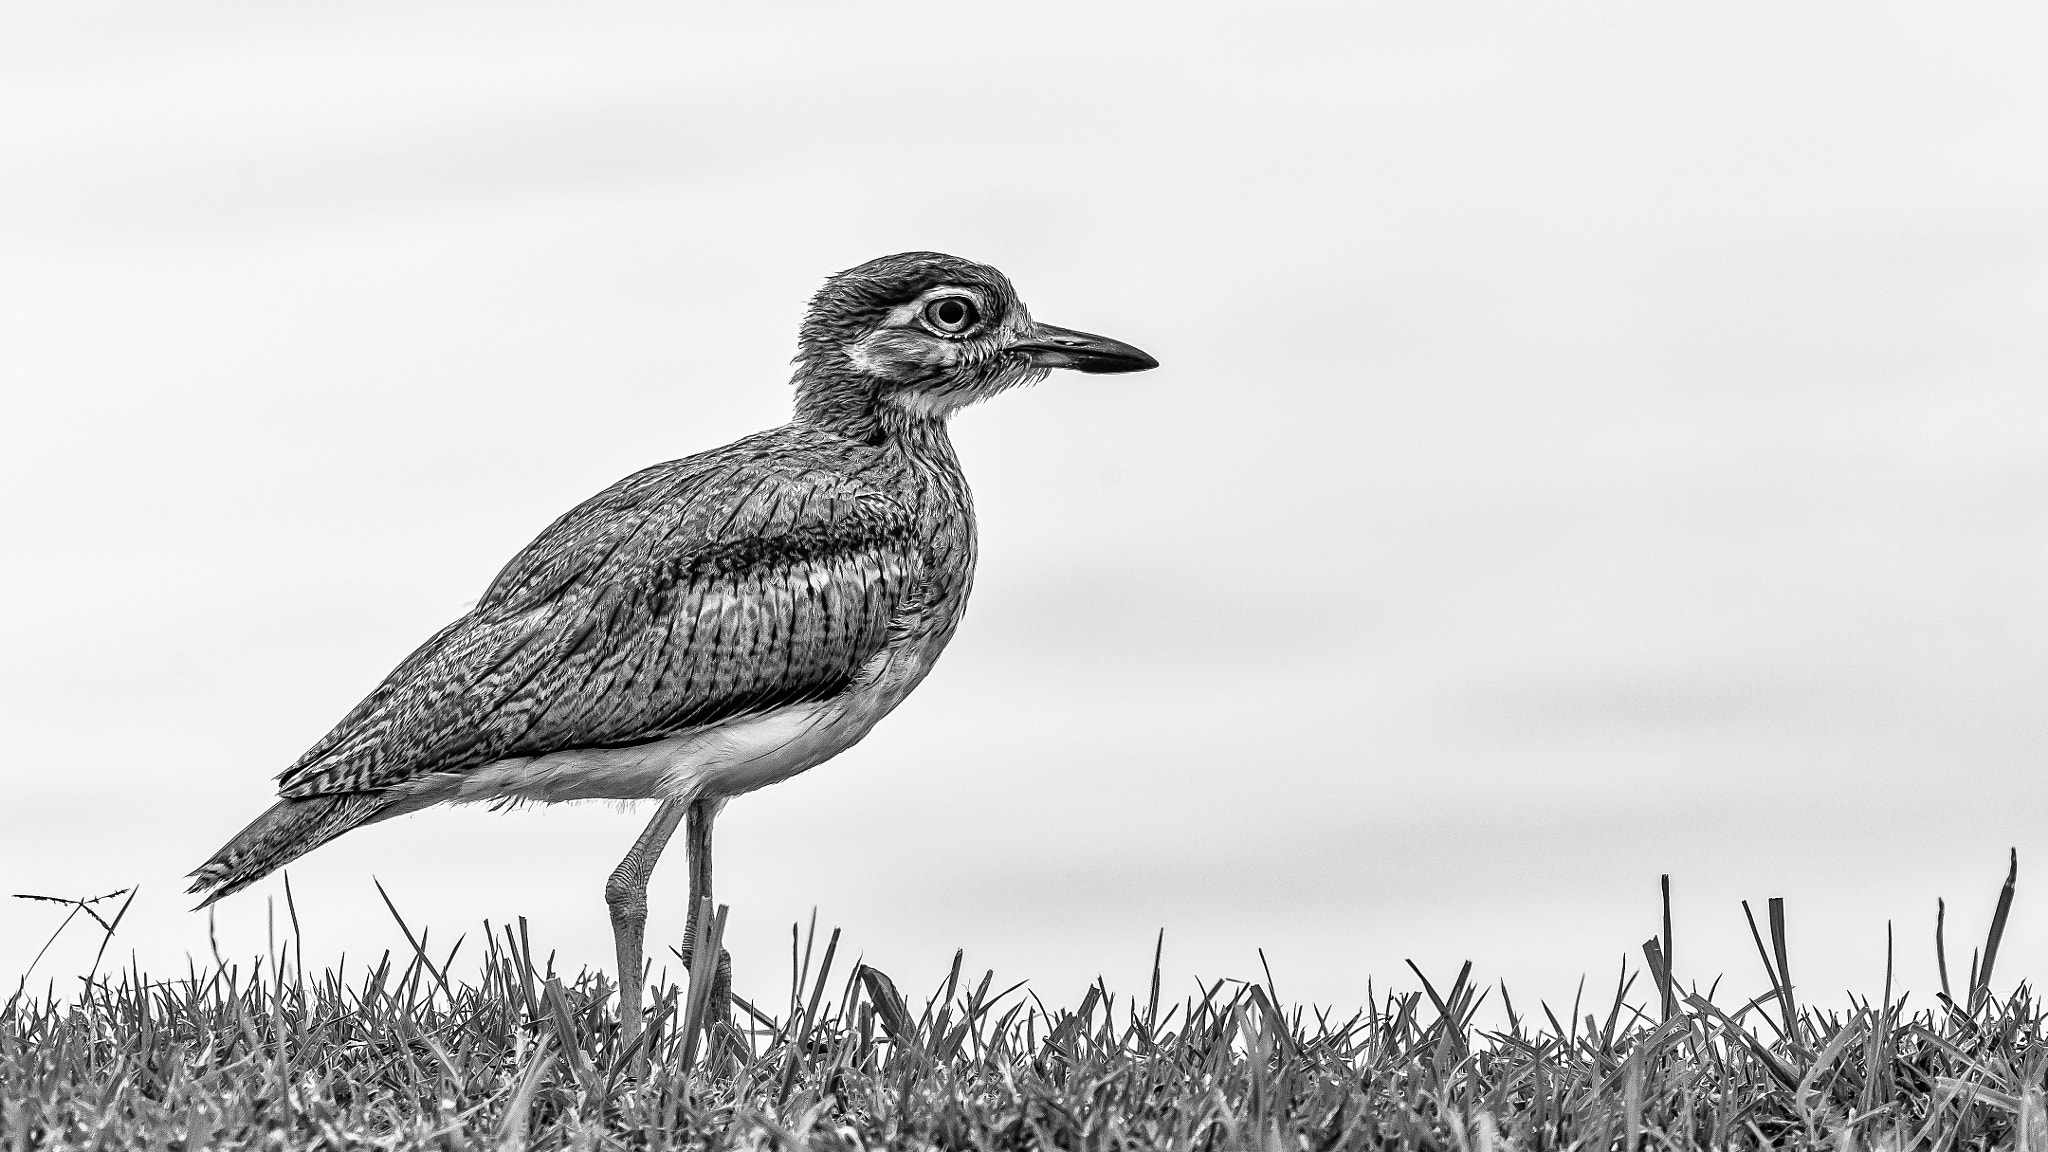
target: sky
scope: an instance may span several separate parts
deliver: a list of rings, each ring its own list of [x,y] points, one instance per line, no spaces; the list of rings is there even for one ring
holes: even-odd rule
[[[796,319],[824,276],[886,252],[936,248],[1002,267],[1038,318],[1135,342],[1163,365],[1136,377],[1057,375],[955,421],[983,532],[973,606],[936,673],[861,745],[802,777],[734,802],[718,822],[717,874],[742,996],[783,1001],[791,924],[811,917],[911,991],[935,986],[954,956],[1068,1003],[1095,977],[1139,989],[1160,934],[1168,990],[1270,970],[1283,998],[1342,1006],[1473,968],[1526,1003],[1602,995],[1659,925],[1658,877],[1671,876],[1679,978],[1749,996],[1765,986],[1740,905],[1785,897],[1795,983],[1822,1003],[1881,988],[1889,929],[1902,985],[1932,991],[1935,900],[1947,898],[1952,961],[1980,940],[2011,848],[2022,873],[1997,985],[2048,975],[2048,535],[2048,16],[2024,5],[1795,4],[751,4],[74,4],[0,6],[0,732],[0,891],[75,897],[140,888],[110,953],[156,972],[263,949],[283,896],[273,880],[195,916],[180,878],[268,804],[280,772],[555,516],[623,474],[785,421]],[[362,961],[403,943],[371,880],[441,947],[518,917],[569,966],[611,962],[602,884],[646,814],[583,804],[511,813],[439,809],[357,831],[290,866],[308,962]],[[74,927],[28,972],[61,907],[0,899],[0,972],[72,990],[99,942]],[[650,941],[679,940],[686,878],[679,846],[655,878]]]

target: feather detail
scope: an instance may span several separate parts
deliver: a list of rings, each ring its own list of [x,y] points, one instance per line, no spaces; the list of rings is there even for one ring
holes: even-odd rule
[[[498,760],[576,749],[626,746],[838,694],[889,640],[892,619],[913,596],[931,558],[920,544],[920,518],[876,483],[877,449],[793,425],[630,476],[563,516],[503,569],[476,607],[416,651],[280,779],[280,795],[295,798],[390,789],[424,773],[459,772]]]

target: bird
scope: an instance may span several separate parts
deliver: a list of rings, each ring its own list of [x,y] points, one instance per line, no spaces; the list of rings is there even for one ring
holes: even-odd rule
[[[631,474],[563,514],[505,565],[472,608],[428,638],[277,779],[279,799],[190,875],[202,909],[352,829],[442,803],[525,804],[588,800],[657,800],[653,817],[604,885],[618,969],[620,1037],[630,1045],[641,1031],[647,889],[656,863],[680,824],[686,829],[690,909],[680,954],[693,982],[709,976],[712,1019],[729,1016],[731,960],[724,952],[697,971],[700,910],[712,900],[712,824],[730,799],[808,771],[857,743],[925,678],[959,626],[973,581],[978,546],[972,496],[947,428],[960,409],[1061,369],[1116,374],[1157,368],[1155,358],[1126,342],[1035,321],[1006,276],[990,265],[921,250],[880,257],[826,278],[800,321],[789,423]]]

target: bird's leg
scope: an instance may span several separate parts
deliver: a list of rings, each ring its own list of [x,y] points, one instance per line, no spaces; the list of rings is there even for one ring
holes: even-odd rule
[[[646,894],[653,867],[685,813],[685,803],[675,800],[664,801],[634,845],[607,880],[605,893],[615,938],[618,969],[620,1047],[630,1045],[639,1035],[642,1025],[642,997],[644,990],[644,931],[647,912]]]
[[[680,954],[694,981],[707,974],[713,980],[706,1019],[714,1024],[727,1022],[730,1013],[731,967],[729,952],[722,947],[709,972],[700,973],[693,961],[695,946],[701,927],[699,920],[705,901],[712,897],[712,827],[715,816],[724,805],[724,800],[700,799],[689,803],[686,840],[689,874],[689,915]]]

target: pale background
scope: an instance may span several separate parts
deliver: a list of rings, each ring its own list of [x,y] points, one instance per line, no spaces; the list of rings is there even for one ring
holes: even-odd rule
[[[1529,1001],[1605,986],[1656,926],[1658,874],[1675,877],[1681,974],[1751,993],[1762,984],[1737,901],[1789,898],[1795,978],[1816,999],[1878,992],[1891,920],[1902,981],[1928,988],[1935,896],[1949,896],[1957,952],[1980,938],[2010,845],[2024,869],[2000,986],[2048,967],[2048,207],[2048,26],[2039,7],[1959,5],[421,4],[86,4],[9,4],[0,20],[1,707],[0,890],[77,896],[142,885],[115,952],[164,973],[207,946],[179,877],[266,805],[278,772],[557,513],[624,473],[782,421],[797,315],[822,276],[884,252],[936,247],[1005,268],[1040,318],[1132,340],[1164,364],[1141,377],[1057,377],[962,417],[956,431],[985,525],[974,608],[938,672],[864,744],[828,766],[727,809],[718,862],[744,994],[780,1000],[790,923],[810,912],[911,989],[936,982],[955,949],[1068,1004],[1095,973],[1137,991],[1162,927],[1170,991],[1271,963],[1283,996],[1357,1006],[1366,985],[1415,987],[1404,957],[1445,981],[1464,958]],[[442,943],[521,914],[568,962],[610,963],[601,884],[641,818],[589,805],[516,814],[433,811],[354,833],[291,868],[312,962],[366,958],[398,941],[370,877]],[[0,973],[19,973],[58,917],[50,907],[0,900]],[[260,949],[273,881],[218,908],[227,952]],[[678,936],[685,883],[679,851],[656,879],[654,939]],[[33,976],[72,990],[94,941],[75,934]]]

